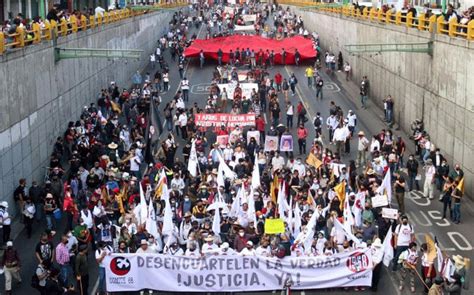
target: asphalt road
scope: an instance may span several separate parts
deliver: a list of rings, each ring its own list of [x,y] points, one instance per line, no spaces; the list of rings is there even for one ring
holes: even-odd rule
[[[342,73],[336,73],[332,78],[322,73],[325,84],[324,89],[324,100],[320,101],[315,99],[315,91],[307,87],[304,75],[305,64],[298,67],[292,66],[276,66],[270,70],[270,74],[274,75],[278,69],[287,79],[290,73],[295,73],[299,81],[297,88],[297,95],[290,98],[294,106],[301,100],[307,108],[310,119],[306,124],[310,133],[308,144],[314,139],[314,132],[311,123],[316,112],[320,112],[325,119],[329,114],[329,102],[332,100],[343,109],[346,114],[350,108],[358,115],[358,123],[356,131],[363,130],[367,135],[376,134],[383,128],[387,127],[381,119],[382,111],[369,102],[369,107],[365,110],[360,108],[358,94],[358,81],[352,82],[346,82]],[[472,248],[474,237],[474,232],[468,228],[473,220],[474,207],[471,201],[463,199],[462,212],[462,222],[456,226],[449,220],[441,219],[442,204],[436,200],[432,200],[422,197],[422,193],[417,191],[407,194],[405,204],[407,212],[416,232],[416,236],[420,243],[424,241],[425,234],[436,236],[443,250],[449,255],[459,254],[474,259]],[[37,266],[37,262],[34,256],[34,248],[39,239],[39,235],[44,229],[44,224],[35,224],[35,232],[31,239],[27,239],[24,231],[17,236],[14,242],[22,261],[21,275],[24,283],[14,287],[14,294],[28,295],[38,293],[30,287],[30,279]],[[212,77],[212,71],[216,65],[210,61],[200,70],[196,60],[190,62],[186,75],[190,81],[190,85],[208,85]],[[398,274],[384,269],[377,293],[383,293],[387,295],[403,293],[398,291],[397,278]],[[162,94],[163,102],[162,106],[172,98],[178,88],[179,78],[176,64],[171,61],[166,50],[165,55],[169,58],[171,88],[169,92]],[[195,87],[191,90],[188,106],[197,102],[202,108],[205,104],[206,93]],[[308,290],[304,291],[292,291],[293,294],[348,294],[354,291],[336,290],[327,291],[315,290]],[[89,256],[91,295],[92,287],[97,283],[97,266],[92,256]],[[408,152],[414,152],[414,147],[407,135],[395,129],[394,133],[403,137],[408,146]],[[342,159],[347,161],[356,157],[356,143],[354,139],[351,144],[351,154]],[[244,294],[281,294],[281,290],[272,292],[249,292]],[[417,294],[421,294],[421,283],[417,281]],[[0,295],[4,289],[4,279],[0,283]],[[284,105],[284,97],[279,95],[280,102]],[[208,141],[214,140],[213,135],[209,133]],[[281,123],[286,123],[283,111]],[[60,224],[58,232],[62,231],[64,224]],[[368,294],[373,292],[365,291],[356,293]],[[181,148],[185,144],[178,138]],[[296,126],[291,131],[296,136]],[[55,244],[57,244],[59,237],[55,237]],[[162,292],[155,292],[155,294],[167,294]],[[323,132],[327,137],[327,132],[325,128]],[[147,68],[143,72],[152,71]],[[370,73],[367,74],[370,81]],[[391,204],[396,208],[396,204]]]

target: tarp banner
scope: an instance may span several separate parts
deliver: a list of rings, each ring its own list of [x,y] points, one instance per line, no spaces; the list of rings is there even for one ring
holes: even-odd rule
[[[233,127],[238,126],[242,127],[247,126],[255,126],[255,114],[249,114],[233,115],[225,113],[199,113],[195,115],[195,122],[196,126],[207,127],[220,126],[223,124],[228,127]]]
[[[245,97],[248,99],[252,98],[251,97],[252,89],[254,89],[258,93],[259,88],[257,83],[239,83],[239,85],[242,91],[242,98]],[[222,92],[225,87],[227,94],[228,99],[233,100],[234,96],[235,88],[236,88],[238,83],[235,81],[230,82],[232,83],[218,84],[217,85]]]
[[[286,53],[285,64],[294,64],[295,60],[294,55],[296,48],[300,54],[300,59],[303,60],[316,57],[316,52],[311,39],[307,39],[301,36],[297,36],[281,40],[269,39],[260,36],[252,35],[232,35],[232,36],[212,38],[213,39],[196,39],[190,46],[185,49],[184,53],[185,57],[198,57],[201,50],[203,51],[205,58],[217,60],[218,58],[217,52],[220,48],[223,52],[222,61],[225,63],[229,62],[229,52],[238,48],[248,48],[258,54],[261,49],[264,53],[267,50],[274,50],[275,55],[273,60],[277,64],[282,64],[282,57],[281,52],[283,47]]]
[[[243,290],[260,291],[281,290],[289,278],[292,282],[292,289],[316,289],[340,287],[365,286],[371,286],[372,270],[372,260],[370,248],[362,250],[329,256],[270,258],[259,256],[221,255],[200,258],[154,254],[112,254],[104,259],[106,267],[106,284],[108,292],[138,291],[144,289],[173,292],[239,292]]]

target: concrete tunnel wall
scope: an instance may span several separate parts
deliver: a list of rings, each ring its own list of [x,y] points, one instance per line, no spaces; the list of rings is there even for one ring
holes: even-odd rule
[[[120,88],[129,86],[134,72],[145,67],[149,60],[149,54],[155,50],[158,40],[167,30],[175,9],[149,14],[125,20],[98,28],[59,38],[57,46],[67,48],[144,49],[140,60],[111,60],[96,58],[68,59],[55,63],[53,42],[46,42],[14,51],[0,57],[0,200],[6,200],[13,206],[13,192],[20,178],[26,178],[29,187],[33,179],[42,184],[45,174],[45,167],[49,165],[49,160],[56,137],[64,135],[68,122],[78,120],[84,106],[96,101],[101,89],[106,88],[111,81],[116,81]]]
[[[417,118],[423,118],[427,130],[433,143],[451,163],[460,163],[466,176],[465,187],[466,194],[473,198],[474,194],[473,180],[474,167],[474,78],[471,71],[474,67],[474,43],[458,38],[451,38],[445,35],[432,34],[403,26],[390,25],[351,18],[331,13],[303,11],[290,5],[291,10],[301,16],[307,29],[319,33],[322,48],[333,52],[336,56],[342,50],[344,60],[350,62],[353,73],[352,80],[359,84],[363,76],[367,75],[371,85],[370,96],[370,103],[375,103],[383,108],[383,99],[391,94],[395,102],[394,119],[406,133],[411,133],[410,124]],[[342,47],[348,44],[379,43],[405,43],[426,42],[433,41],[434,50],[432,57],[424,53],[384,53],[377,55],[368,53],[351,56]],[[359,106],[359,93],[353,94]]]

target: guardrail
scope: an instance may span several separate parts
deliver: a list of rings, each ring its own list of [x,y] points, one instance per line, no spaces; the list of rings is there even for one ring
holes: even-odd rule
[[[59,23],[53,20],[49,21],[45,20],[42,27],[39,23],[33,23],[30,30],[20,27],[17,28],[15,33],[11,34],[0,32],[0,55],[5,54],[10,49],[23,47],[28,45],[37,44],[45,40],[51,40],[56,37],[63,37],[80,31],[84,31],[112,23],[118,22],[125,19],[145,14],[147,10],[142,11],[127,9],[122,9],[109,12],[104,12],[103,16],[101,15],[87,17],[83,15],[79,18],[72,14],[68,20],[62,19]],[[166,9],[167,8],[174,8],[184,6],[188,4],[186,0],[178,0],[172,3],[167,3],[155,5],[154,7]]]
[[[422,14],[415,18],[411,12],[403,13],[400,11],[393,13],[389,10],[385,13],[383,10],[372,7],[372,8],[355,9],[353,5],[339,6],[329,6],[325,3],[296,0],[285,0],[278,3],[303,7],[309,10],[321,11],[330,13],[334,13],[359,19],[388,24],[393,24],[417,29],[421,31],[427,31],[447,35],[451,37],[457,37],[469,40],[474,40],[474,19],[464,24],[458,22],[456,18],[452,18],[447,22],[442,14],[441,16],[432,15],[428,17],[426,14]]]

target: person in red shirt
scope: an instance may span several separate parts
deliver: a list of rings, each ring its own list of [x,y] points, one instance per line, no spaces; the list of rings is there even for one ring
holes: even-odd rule
[[[229,133],[227,129],[226,130],[225,125],[221,125],[221,127],[220,128],[216,130],[216,135],[218,136],[225,135],[229,135]]]
[[[278,71],[276,75],[274,77],[275,82],[277,86],[277,91],[280,92],[281,92],[281,87],[283,78],[280,72]]]
[[[260,134],[260,141],[263,142],[264,142],[265,138],[265,121],[262,115],[260,115],[256,118],[255,122],[256,126],[256,130],[258,130]]]
[[[299,149],[299,154],[305,154],[306,152],[306,139],[308,135],[308,131],[307,130],[304,126],[304,124],[300,124],[299,129],[298,127],[297,133]]]

